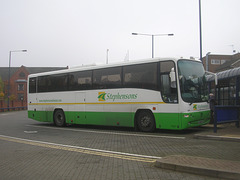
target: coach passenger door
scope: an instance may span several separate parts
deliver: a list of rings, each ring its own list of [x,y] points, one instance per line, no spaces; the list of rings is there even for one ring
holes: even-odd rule
[[[85,124],[86,122],[85,113],[85,109],[86,93],[84,92],[76,92],[75,95],[75,106],[74,104],[75,110],[75,116],[74,120],[75,119],[74,123],[79,124]]]
[[[162,101],[163,99],[164,103],[162,106],[162,118],[160,118],[160,127],[164,129],[178,129],[180,126],[179,118],[179,114],[176,112],[179,112],[178,96],[178,92],[176,80],[176,69],[175,65],[173,61],[162,61],[164,62],[160,62],[160,75],[161,89]]]

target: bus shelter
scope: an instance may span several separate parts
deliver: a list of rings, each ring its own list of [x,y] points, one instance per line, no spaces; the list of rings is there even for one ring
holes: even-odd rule
[[[207,79],[209,87],[209,93],[213,93],[215,96],[216,105],[214,109],[214,132],[217,132],[217,124],[227,123],[232,122],[236,122],[236,126],[239,127],[239,122],[240,100],[240,67],[228,70],[217,73],[218,84],[216,85],[215,85],[213,76],[208,76]]]

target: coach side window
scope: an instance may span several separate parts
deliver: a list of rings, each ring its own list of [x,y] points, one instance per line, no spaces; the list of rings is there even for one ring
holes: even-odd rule
[[[37,90],[39,92],[48,92],[48,88],[50,84],[49,77],[50,76],[41,76],[37,78],[39,79],[38,80],[37,87],[38,85]]]
[[[125,88],[137,88],[148,89],[157,90],[157,63],[149,63],[147,64],[131,65],[123,67],[123,76],[124,80],[123,84]]]
[[[122,87],[121,72],[121,67],[111,67],[113,68],[100,69],[94,70],[93,73],[93,88],[96,89],[105,89],[120,88]]]
[[[49,77],[49,84],[48,91],[51,92],[63,91],[67,91],[68,89],[68,75],[66,74],[58,74],[50,76]]]
[[[69,74],[69,89],[70,91],[75,90],[87,90],[92,88],[92,71],[82,71],[80,72],[74,72]]]
[[[40,92],[52,92],[63,91],[67,91],[68,89],[68,75],[66,74],[56,74],[58,75],[46,76],[42,76],[38,77],[38,86],[37,91]]]
[[[36,78],[30,78],[29,81],[29,93],[36,93]]]

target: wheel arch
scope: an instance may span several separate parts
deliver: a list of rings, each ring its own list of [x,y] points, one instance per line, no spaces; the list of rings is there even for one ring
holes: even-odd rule
[[[58,110],[60,110],[64,112],[63,108],[59,107],[55,108],[54,109],[53,114]]]

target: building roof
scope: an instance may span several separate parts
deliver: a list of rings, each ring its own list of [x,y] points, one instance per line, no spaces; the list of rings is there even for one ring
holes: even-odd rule
[[[9,68],[7,67],[0,67],[0,76],[2,79],[3,80],[7,80],[8,78],[9,72]],[[11,76],[20,68],[18,67],[11,67],[10,70],[10,76]]]
[[[218,80],[224,79],[227,78],[238,76],[240,75],[240,67],[236,67],[238,68],[235,68],[224,71],[217,73],[217,76]],[[207,81],[214,81],[214,76],[207,76]]]
[[[54,71],[59,70],[68,69],[68,67],[25,67],[26,69],[29,73],[30,74],[40,73],[45,72]]]
[[[29,67],[21,66],[23,67],[30,73],[28,74],[32,74],[46,72],[53,71],[57,70],[68,69],[68,67]],[[0,78],[1,76],[2,80],[6,80],[8,79],[9,69],[8,67],[0,67]],[[10,70],[10,76],[11,76],[21,68],[22,67],[11,67]]]

